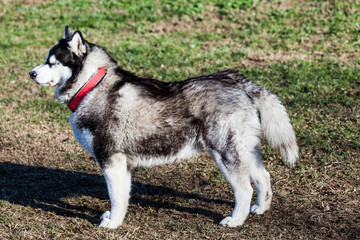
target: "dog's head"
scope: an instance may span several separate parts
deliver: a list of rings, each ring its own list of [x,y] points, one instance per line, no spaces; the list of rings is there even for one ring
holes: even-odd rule
[[[80,31],[73,33],[70,31],[69,26],[65,26],[64,35],[57,45],[51,48],[47,56],[45,63],[38,66],[29,72],[30,78],[38,84],[42,86],[54,86],[61,85],[67,81],[75,74],[78,72],[82,65],[82,61],[86,55],[88,47],[88,43],[84,40]]]

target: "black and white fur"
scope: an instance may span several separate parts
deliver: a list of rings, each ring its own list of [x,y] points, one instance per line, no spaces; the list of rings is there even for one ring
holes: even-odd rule
[[[298,156],[298,149],[294,132],[285,109],[277,97],[267,90],[247,80],[235,70],[228,70],[210,75],[197,77],[178,82],[167,83],[148,78],[139,77],[116,66],[116,62],[100,47],[85,40],[80,32],[71,33],[66,25],[63,39],[49,51],[46,62],[31,71],[30,76],[34,81],[43,86],[56,86],[56,98],[66,105],[83,84],[101,67],[107,69],[107,74],[101,83],[85,96],[69,119],[76,139],[98,162],[106,180],[112,209],[102,214],[100,227],[115,228],[122,224],[129,203],[131,182],[130,166],[154,166],[189,158],[203,151],[209,152],[234,191],[235,205],[232,215],[227,217],[219,223],[224,226],[233,227],[242,225],[249,213],[261,214],[270,208],[272,193],[269,174],[262,164],[259,150],[260,138],[263,134],[272,147],[280,152],[284,160],[293,166]],[[250,182],[255,184],[257,191],[257,203],[250,207],[253,190]]]

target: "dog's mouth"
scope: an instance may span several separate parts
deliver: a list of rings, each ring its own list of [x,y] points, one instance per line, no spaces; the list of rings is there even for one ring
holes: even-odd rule
[[[54,81],[51,80],[51,81],[44,83],[39,82],[35,79],[31,78],[37,85],[44,87],[52,87],[56,85],[54,82]]]
[[[56,83],[55,85],[53,81],[52,81],[44,83],[39,83],[35,81],[38,85],[45,87],[52,87],[56,85]]]
[[[43,87],[49,87],[54,86],[50,83],[40,83],[36,82],[37,84]]]

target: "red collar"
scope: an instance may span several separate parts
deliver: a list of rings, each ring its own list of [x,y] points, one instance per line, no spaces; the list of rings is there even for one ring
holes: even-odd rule
[[[98,72],[91,77],[74,96],[70,101],[68,104],[68,107],[74,112],[76,108],[81,101],[85,96],[85,95],[98,85],[103,79],[106,74],[106,70],[103,68],[99,68]]]

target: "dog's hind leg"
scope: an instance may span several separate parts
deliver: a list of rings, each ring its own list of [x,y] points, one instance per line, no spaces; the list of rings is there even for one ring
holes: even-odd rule
[[[126,161],[126,155],[119,153],[114,155],[109,159],[109,163],[102,168],[103,172],[107,185],[110,200],[111,204],[111,210],[104,213],[101,217],[102,220],[99,226],[106,228],[116,228],[121,225],[125,216],[130,196],[131,178],[130,167],[128,167]]]
[[[220,223],[221,225],[230,227],[234,227],[242,225],[249,213],[249,209],[251,201],[253,190],[250,183],[249,167],[245,162],[241,162],[237,161],[234,166],[230,167],[225,164],[225,159],[219,154],[215,152],[211,152],[214,158],[221,171],[233,189],[234,193],[235,201],[235,206],[231,216],[224,218]],[[247,157],[243,155],[240,158]]]
[[[266,170],[263,165],[261,161],[260,152],[258,147],[255,148],[257,160],[256,162],[254,161],[250,163],[250,176],[252,181],[255,185],[257,190],[257,203],[251,206],[250,211],[250,213],[255,214],[262,214],[267,210],[269,209],[271,204],[272,198],[272,193],[270,179],[270,175]]]

